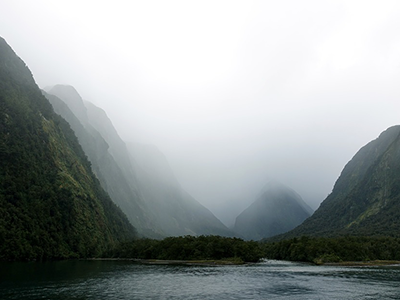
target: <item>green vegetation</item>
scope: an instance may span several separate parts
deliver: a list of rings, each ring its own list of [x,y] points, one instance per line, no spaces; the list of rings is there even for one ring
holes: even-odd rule
[[[322,203],[318,209],[313,215],[292,231],[272,239],[274,241],[303,236],[335,237],[348,235],[355,236],[385,236],[400,237],[400,126],[393,126],[382,133],[376,140],[372,141],[359,150],[349,163],[344,168],[334,187],[332,192]]]
[[[0,260],[34,260],[103,257],[172,260],[226,260],[236,262],[256,262],[263,258],[320,263],[348,261],[400,260],[400,126],[389,128],[376,140],[363,147],[347,165],[335,185],[334,189],[318,210],[299,227],[264,244],[235,238],[226,238],[219,236],[198,236],[172,237],[161,240],[143,239],[135,240],[135,230],[121,211],[101,187],[82,148],[69,124],[54,112],[52,107],[36,85],[29,70],[6,43],[0,37]],[[153,185],[155,174],[146,176],[142,173],[143,191],[153,201],[147,220],[156,219],[160,227],[207,234],[216,230],[221,234],[231,234],[214,216],[177,186],[161,178],[160,185]],[[104,174],[109,173],[103,180],[111,191],[116,190],[125,174],[120,170],[114,173],[110,172],[111,156],[102,166]],[[126,181],[126,194],[120,199],[133,199],[136,194],[136,185]],[[135,206],[131,205],[132,216],[141,215],[140,202]],[[129,154],[125,152],[121,165],[129,165]],[[106,152],[106,141],[93,139],[103,145]],[[166,169],[168,174],[172,174],[166,166],[161,166],[158,170]]]
[[[186,236],[182,237],[168,237],[163,240],[143,239],[122,243],[113,249],[104,253],[103,257],[112,258],[127,258],[151,260],[150,264],[155,260],[189,261],[196,261],[200,263],[210,261],[220,261],[237,263],[246,262],[257,262],[262,258],[313,263],[317,264],[347,262],[394,261],[400,261],[400,238],[386,237],[362,237],[346,236],[333,238],[311,237],[305,236],[277,242],[268,242],[264,243],[252,241],[246,241],[236,238],[229,238],[218,236]]]
[[[388,260],[400,260],[400,238],[386,237],[359,237],[349,236],[333,238],[311,237],[302,236],[304,237],[290,239],[277,242],[271,242],[263,244],[263,250],[267,259],[272,259],[307,262],[319,264],[336,262],[355,261]]]
[[[208,210],[181,188],[174,175],[165,157],[155,146],[132,143],[127,144],[121,139],[104,111],[91,103],[83,100],[76,90],[72,86],[56,85],[50,89],[48,93],[44,93],[52,104],[56,112],[68,121],[77,136],[82,147],[92,164],[92,167],[102,186],[108,193],[112,199],[121,209],[142,236],[159,239],[167,236],[212,234],[227,236],[235,235]]]
[[[29,70],[6,43],[0,37],[0,260],[36,260],[87,257],[99,256],[104,251],[122,241],[133,238],[135,232],[123,213],[114,205],[93,174],[89,162],[68,123],[56,114],[35,83]]]
[[[236,238],[229,238],[218,236],[206,236],[202,235],[197,237],[192,236],[176,237],[169,237],[162,240],[145,239],[141,239],[121,244],[111,251],[105,253],[104,257],[117,258],[153,259],[168,260],[228,260],[236,262],[258,262],[264,255],[259,243],[252,241],[246,241]]]

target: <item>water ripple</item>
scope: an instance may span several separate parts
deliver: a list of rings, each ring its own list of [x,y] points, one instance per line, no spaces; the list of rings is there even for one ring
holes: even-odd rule
[[[59,262],[40,264],[2,263],[0,270],[0,299],[72,299],[76,300],[153,299],[292,299],[399,299],[400,267],[344,267],[316,266],[286,262],[268,261],[259,264],[236,266],[168,266],[140,265],[129,262],[78,262]]]

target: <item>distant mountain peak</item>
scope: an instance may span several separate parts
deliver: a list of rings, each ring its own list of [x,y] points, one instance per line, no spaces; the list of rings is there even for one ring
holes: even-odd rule
[[[263,195],[263,194],[267,192],[272,193],[284,193],[291,194],[303,208],[305,210],[306,210],[311,216],[314,211],[302,198],[297,192],[288,186],[282,183],[277,180],[273,179],[274,180],[271,180],[264,186],[259,195],[259,197]]]
[[[235,222],[234,231],[247,239],[252,239],[257,240],[279,234],[291,230],[312,214],[312,210],[302,199],[300,195],[290,188],[279,182],[274,180],[267,183],[261,192],[259,197],[245,210],[237,217]]]
[[[64,100],[71,100],[75,101],[78,100],[83,102],[83,99],[74,87],[70,85],[60,84],[55,85],[50,87],[47,87],[46,89],[49,93],[53,93],[50,91],[61,93],[63,93],[64,97],[63,96]]]
[[[79,120],[84,123],[87,123],[88,116],[87,115],[87,109],[82,98],[75,88],[70,85],[66,85],[58,84],[46,90],[48,93],[56,96],[64,101]]]
[[[292,191],[295,193],[295,191],[286,185],[275,179],[272,179],[266,183],[260,192],[259,195],[261,195],[267,191],[277,191],[281,190]]]

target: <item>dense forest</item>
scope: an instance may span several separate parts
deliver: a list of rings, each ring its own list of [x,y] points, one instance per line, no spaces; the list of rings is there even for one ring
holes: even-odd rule
[[[97,256],[117,243],[135,237],[135,231],[121,211],[112,202],[92,172],[90,164],[75,135],[66,121],[55,113],[51,105],[43,95],[34,81],[31,73],[24,63],[12,50],[0,37],[0,260],[34,260],[90,257]]]
[[[175,260],[232,260],[236,262],[258,262],[264,255],[260,243],[252,241],[247,241],[237,238],[232,238],[217,236],[206,236],[202,235],[197,237],[191,236],[169,237],[162,240],[146,239],[141,239],[121,244],[112,250],[104,254],[106,257],[123,258],[150,259]]]
[[[264,258],[269,259],[297,261],[318,264],[354,261],[391,260],[400,261],[400,238],[386,237],[363,237],[347,236],[331,238],[305,236],[277,242],[263,242],[247,241],[237,238],[229,238],[217,236],[184,236],[180,237],[169,237],[162,240],[146,239],[139,239],[120,244],[113,249],[103,254],[104,257],[115,258],[151,259],[170,260],[228,260],[236,262],[257,262]]]
[[[297,261],[314,263],[318,264],[334,262],[351,261],[391,260],[400,260],[400,238],[388,237],[366,237],[346,236],[333,238],[313,237],[302,236],[304,237],[290,239],[277,242],[269,242],[263,244],[264,257],[270,259]]]

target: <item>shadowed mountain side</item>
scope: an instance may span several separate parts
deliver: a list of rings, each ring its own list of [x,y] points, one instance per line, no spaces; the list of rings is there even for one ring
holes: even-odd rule
[[[132,163],[138,169],[142,170],[146,170],[146,174],[150,176],[152,181],[175,186],[180,186],[178,181],[170,166],[166,157],[156,146],[153,145],[130,142],[126,144],[128,151],[131,155]]]
[[[312,210],[295,191],[281,184],[275,182],[271,182],[263,189],[256,201],[252,204],[237,217],[235,222],[234,231],[247,239],[258,240],[276,235],[291,230],[300,224],[312,214]]]
[[[82,100],[73,87],[67,86],[57,86],[49,90],[58,92],[63,96],[68,96],[67,99],[76,111],[85,112],[77,114],[83,119],[80,121],[65,102],[56,96],[43,92],[54,107],[54,110],[68,121],[77,136],[82,147],[92,164],[92,168],[103,187],[109,194],[112,199],[125,213],[130,221],[135,227],[141,235],[155,238],[159,238],[166,235],[152,220],[156,218],[146,206],[143,198],[138,189],[138,183],[134,181],[137,177],[128,177],[123,172],[109,151],[109,146],[102,136],[89,122],[87,115],[87,110]]]
[[[174,236],[183,235],[210,235],[208,234],[227,236],[235,235],[207,209],[180,187],[180,185],[172,171],[166,158],[155,146],[135,143],[126,144],[133,158],[132,163],[138,165],[137,172],[141,187],[147,201],[152,210],[157,214],[157,219],[160,225],[165,231]]]
[[[157,234],[166,236],[191,234],[195,235],[204,234],[218,234],[231,236],[232,234],[213,214],[182,190],[167,162],[165,157],[155,147],[141,148],[137,145],[129,151],[125,143],[119,136],[105,112],[90,102],[83,101],[74,88],[69,86],[57,85],[48,91],[63,96],[68,95],[65,100],[72,102],[71,106],[79,110],[79,105],[85,105],[85,109],[81,109],[85,114],[80,113],[82,120],[80,120],[84,127],[99,134],[109,147],[108,151],[121,171],[125,180],[117,181],[117,176],[110,174],[110,168],[105,165],[94,168],[101,171],[99,177],[104,178],[104,187],[110,189],[110,195],[115,191],[120,192],[119,183],[126,181],[133,194],[139,196],[131,199],[136,205],[134,210],[130,207],[123,206],[124,201],[115,200],[124,210],[132,222],[137,226],[139,233],[149,236],[149,229],[153,230],[152,235]],[[136,216],[136,222],[132,220],[132,216]],[[114,196],[122,198],[121,194]],[[110,159],[106,163],[111,164]],[[116,187],[111,190],[111,186]]]
[[[377,139],[372,141],[360,149],[344,168],[334,187],[332,192],[322,203],[316,212],[302,224],[293,230],[274,239],[289,238],[302,235],[323,236],[354,235],[377,235],[400,236],[400,126],[393,126],[382,133]]]
[[[137,183],[136,173],[135,169],[130,162],[130,156],[127,150],[125,142],[121,139],[118,133],[114,127],[111,121],[104,110],[87,101],[84,102],[87,109],[89,123],[99,132],[109,145],[109,149],[110,153],[114,158],[116,162],[123,172],[126,177],[130,179],[133,189],[140,190],[140,188]]]
[[[94,131],[102,137],[107,143],[109,147],[108,150],[123,173],[125,177],[130,179],[131,190],[132,189],[139,193],[139,188],[136,182],[136,175],[130,163],[130,159],[126,147],[125,142],[121,139],[104,111],[91,103],[83,100],[74,87],[67,85],[56,85],[48,89],[48,93],[56,96],[66,103],[73,113],[79,120],[84,127],[88,129],[91,134]]]
[[[115,206],[92,172],[90,164],[69,124],[53,111],[51,104],[42,94],[32,77],[31,73],[24,63],[12,50],[2,38],[0,38],[0,260],[33,260],[98,256],[110,247],[114,247],[117,243],[135,237],[135,230],[120,209]]]

